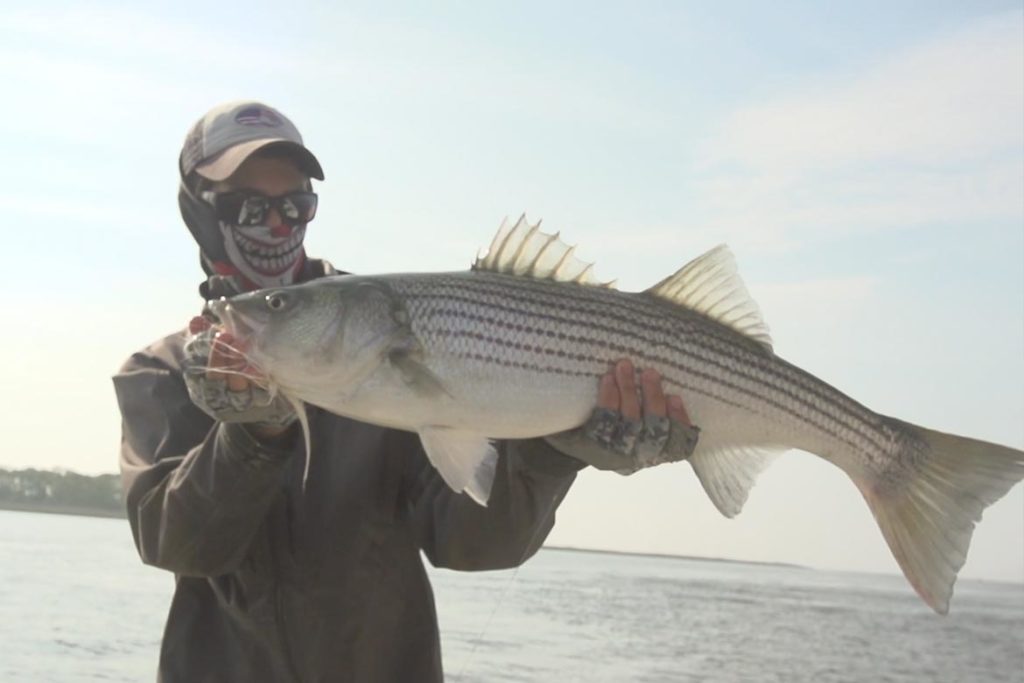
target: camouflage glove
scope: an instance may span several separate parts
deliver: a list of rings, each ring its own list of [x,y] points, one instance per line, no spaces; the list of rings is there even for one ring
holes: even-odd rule
[[[189,395],[193,403],[216,420],[227,423],[246,423],[256,426],[286,427],[296,419],[294,409],[281,395],[273,396],[265,389],[251,382],[245,390],[231,391],[225,378],[210,378],[207,373],[210,356],[217,330],[211,327],[192,335],[184,345],[185,357],[183,364],[183,372]]]
[[[695,450],[701,430],[695,426],[688,426],[664,416],[645,415],[642,419],[626,419],[620,412],[601,407],[595,408],[587,422],[580,428],[544,437],[553,447],[598,469],[614,471],[623,475],[628,475],[645,468],[669,462],[675,462],[688,458]]]

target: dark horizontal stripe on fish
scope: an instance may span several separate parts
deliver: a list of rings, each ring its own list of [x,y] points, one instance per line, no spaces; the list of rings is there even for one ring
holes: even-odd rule
[[[519,310],[524,315],[534,314],[534,307],[559,307],[572,320],[578,317],[587,324],[593,324],[588,314],[602,318],[610,318],[627,325],[636,325],[669,334],[679,334],[678,325],[694,325],[700,334],[720,341],[730,347],[742,338],[744,345],[750,345],[755,358],[766,354],[757,342],[738,336],[737,332],[708,316],[650,295],[622,292],[605,288],[547,281],[494,273],[474,273],[475,277],[441,277],[431,285],[451,290],[439,296],[459,297],[468,303],[474,302],[468,295],[486,293],[498,300],[497,305],[507,305],[513,292],[522,296],[517,300],[531,310]],[[824,382],[782,361],[783,365],[793,367],[798,372],[784,373],[769,365],[764,368],[772,375],[793,383],[827,401],[841,401],[845,410],[861,420],[872,422],[876,417],[875,413]],[[619,304],[625,315],[610,309],[609,303]],[[577,304],[575,311],[567,306],[567,301]],[[827,386],[827,391],[822,391],[822,385]],[[487,300],[486,305],[496,304]]]
[[[428,293],[409,293],[409,297],[422,298],[436,297],[441,300],[452,298],[475,305],[488,305],[501,304],[507,307],[517,303],[524,307],[515,309],[524,314],[532,314],[538,310],[561,309],[567,318],[579,317],[581,321],[589,322],[591,318],[587,313],[595,313],[601,316],[610,314],[615,320],[631,325],[642,325],[662,328],[662,316],[657,315],[658,310],[638,295],[621,293],[614,290],[599,290],[605,293],[605,297],[598,299],[591,295],[581,295],[581,290],[588,293],[591,288],[547,283],[542,285],[532,284],[524,287],[518,282],[524,278],[508,278],[498,282],[491,280],[474,280],[468,288],[465,282],[449,281],[447,285],[439,283],[435,286],[443,291]],[[611,303],[617,304],[621,311],[608,310]],[[581,309],[579,305],[587,305],[595,308]]]
[[[599,363],[606,366],[608,361],[602,361],[592,356],[580,353],[571,353],[559,348],[546,347],[540,344],[512,341],[503,337],[496,337],[472,330],[451,330],[445,335],[450,337],[474,339],[499,348],[510,348],[529,353],[534,353],[582,362]],[[454,355],[461,355],[456,351]],[[601,344],[595,343],[595,345],[601,346]]]
[[[467,352],[458,356],[462,358],[476,360],[490,364],[524,370],[529,370],[565,376],[584,377],[594,377],[594,373],[582,371],[571,371],[555,366],[537,364],[498,358],[475,352]],[[697,387],[688,387],[687,392],[702,395],[737,409],[760,413],[748,406],[732,401],[724,396],[718,395],[708,390]],[[681,389],[675,382],[669,382]]]
[[[501,309],[511,315],[533,316],[544,315],[553,308],[560,311],[559,323],[566,325],[582,325],[622,334],[631,329],[660,332],[673,340],[684,334],[693,347],[702,346],[708,353],[729,357],[744,365],[756,365],[767,378],[758,378],[759,383],[774,387],[855,432],[875,447],[881,449],[883,436],[877,432],[878,415],[831,386],[779,358],[708,317],[653,297],[593,287],[560,284],[504,275],[480,274],[473,278],[446,278],[444,282],[431,282],[431,288],[439,300],[456,299],[469,305]],[[835,405],[839,412],[824,413],[815,402],[804,401],[799,394],[783,389],[782,384],[794,385],[823,402]],[[610,319],[628,327],[609,327],[598,322]],[[705,354],[695,354],[710,362],[716,362]],[[575,310],[566,305],[570,300],[578,306]],[[518,291],[520,298],[510,296],[511,291]],[[625,314],[615,312],[612,302]],[[513,307],[516,302],[525,308]],[[638,316],[634,308],[642,309]]]
[[[647,353],[641,347],[618,344],[610,340],[591,337],[577,337],[563,333],[557,336],[563,341],[581,344],[607,351],[608,356],[592,359],[598,363],[607,363],[618,357],[630,356],[645,365],[654,362],[673,369],[682,375],[704,380],[709,384],[718,383],[738,394],[747,396],[818,430],[834,439],[844,442],[859,451],[865,445],[849,439],[840,430],[844,427],[858,435],[867,443],[880,450],[880,444],[876,443],[877,432],[870,430],[870,426],[860,422],[851,423],[846,420],[849,416],[840,412],[827,411],[784,385],[767,383],[763,377],[743,371],[746,366],[731,367],[713,358],[699,359],[706,365],[717,367],[721,371],[716,374],[702,370],[699,366],[683,365],[672,357],[656,353]],[[441,337],[467,337],[483,341],[497,348],[527,350],[527,346],[536,353],[568,357],[564,351],[547,348],[541,344],[510,341],[508,336],[487,335],[475,330],[460,331],[445,325],[436,333]],[[460,318],[475,323],[500,327],[527,334],[547,335],[550,328],[531,328],[522,324],[467,311],[439,308],[433,313],[440,319]],[[464,352],[457,355],[506,366],[540,368],[535,364],[524,364],[476,352]],[[682,349],[671,339],[661,344],[681,357],[693,359],[693,355]],[[692,391],[695,387],[672,381],[686,392]],[[649,340],[634,336],[633,340],[643,342]],[[743,406],[748,410],[759,412],[752,406]],[[580,374],[576,372],[566,371],[559,374]],[[585,359],[589,357],[578,354],[578,359]],[[546,316],[557,322],[557,316]],[[736,378],[746,381],[742,384],[736,382]],[[789,401],[779,400],[779,394]]]
[[[598,378],[604,370],[571,370],[565,367],[520,361],[470,350],[461,352],[457,351],[452,352],[455,357],[475,360],[489,364],[568,376]],[[544,348],[532,344],[528,345],[510,341],[502,337],[490,337],[479,332],[465,331],[452,331],[449,336],[473,338],[484,342],[493,347],[508,348],[568,358],[582,362],[588,362],[607,367],[608,360],[582,354],[571,356],[564,351]],[[739,409],[752,410],[752,408],[732,401],[723,396],[692,386],[685,386],[666,375],[663,380],[666,384],[689,393],[698,393]],[[701,378],[708,379],[710,384],[720,383],[717,377],[707,375]],[[699,372],[687,374],[694,376],[701,376]]]
[[[858,434],[867,443],[884,452],[882,436],[875,427],[877,415],[835,389],[786,362],[757,348],[753,353],[737,344],[737,340],[748,341],[729,329],[728,335],[710,335],[705,316],[698,321],[685,320],[682,315],[676,316],[674,326],[670,328],[655,324],[663,336],[652,336],[646,333],[654,319],[617,315],[607,307],[582,318],[566,307],[564,298],[554,294],[549,290],[563,286],[548,284],[543,292],[552,304],[541,310],[543,304],[533,300],[520,300],[527,308],[519,308],[504,302],[484,301],[467,295],[466,288],[448,293],[423,296],[433,299],[436,307],[458,301],[473,309],[498,310],[510,317],[540,318],[559,326],[578,326],[639,340],[642,345],[668,345],[685,357],[691,357],[743,377],[759,388],[780,393],[804,407],[809,412]],[[723,356],[739,365],[760,371],[761,376],[739,371],[718,359]],[[793,385],[836,410],[828,412],[817,402],[789,389],[787,385]],[[771,400],[761,392],[736,386],[736,390],[766,400]],[[557,336],[568,341],[591,343],[592,337],[574,337],[562,334]],[[827,429],[815,419],[808,422],[832,435],[833,430]],[[682,348],[678,344],[680,336],[685,337],[691,346]],[[479,290],[495,283],[482,282],[474,283]],[[810,416],[804,413],[791,413],[796,417],[806,421]],[[623,326],[605,325],[607,319],[620,322]],[[545,328],[534,328],[535,333],[552,334]],[[462,311],[446,309],[449,314],[461,315]],[[492,293],[496,299],[502,290],[493,288]],[[585,302],[594,303],[594,297],[588,297]],[[506,325],[506,321],[490,321]],[[706,353],[691,353],[700,349]]]
[[[626,324],[638,324],[671,334],[679,322],[697,325],[702,334],[731,343],[738,333],[710,317],[655,296],[571,283],[562,283],[494,273],[474,272],[471,277],[441,276],[429,280],[430,290],[437,287],[454,290],[439,296],[490,294],[501,302],[511,301],[513,293],[522,295],[519,300],[526,306],[551,305],[568,309],[568,315],[590,313],[599,317],[613,317]],[[788,378],[803,385],[813,392],[821,381],[807,373]],[[865,419],[874,416],[873,412],[845,395],[840,397],[851,402],[849,408]],[[634,309],[642,309],[640,315],[621,316],[609,309],[609,303],[615,303],[628,313],[634,313]],[[564,305],[569,301],[584,307],[574,310]],[[759,354],[764,352],[755,341],[752,349]],[[667,318],[674,322],[667,326],[662,323]],[[822,398],[834,400],[831,394]]]
[[[584,321],[577,324],[592,326],[595,320],[612,318],[623,324],[655,329],[675,339],[679,324],[695,328],[695,334],[689,341],[715,354],[730,357],[740,363],[757,366],[769,381],[756,377],[757,384],[771,387],[804,404],[809,410],[854,432],[880,452],[886,452],[878,414],[826,383],[773,354],[766,354],[759,345],[750,346],[749,341],[712,318],[651,295],[624,292],[597,287],[553,282],[500,274],[479,273],[466,288],[466,278],[447,278],[448,286],[458,287],[461,292],[488,293],[503,302],[513,300],[512,290],[521,295],[518,301],[529,307],[547,304],[566,310],[568,300],[577,305],[572,322],[578,317]],[[835,411],[826,411],[813,402],[809,402],[782,385],[794,385],[825,403],[834,406]],[[743,339],[752,350],[740,347],[739,354],[733,352],[738,348],[737,339]],[[621,316],[611,307],[615,304],[627,314]],[[703,360],[724,367],[712,358],[704,356]],[[537,312],[529,309],[521,314],[532,315]],[[642,317],[636,316],[635,308],[641,309]],[[709,341],[718,341],[721,345],[709,345]],[[614,328],[616,332],[622,333],[622,328]]]
[[[568,314],[589,312],[600,316],[611,315],[622,322],[658,327],[670,331],[661,324],[668,312],[671,319],[678,321],[689,316],[702,323],[712,322],[708,334],[729,336],[737,333],[710,317],[650,295],[597,287],[547,281],[492,273],[475,273],[473,278],[442,278],[429,284],[449,290],[437,296],[444,297],[458,294],[464,298],[487,293],[502,302],[518,301],[527,306],[554,307],[565,308]],[[622,313],[608,310],[609,304],[617,304]],[[568,302],[576,304],[575,308],[568,306]]]
[[[683,366],[668,357],[645,354],[635,348],[604,341],[598,343],[588,337],[583,343],[612,351],[608,356],[593,359],[595,363],[604,364],[615,357],[628,356],[642,359],[645,364],[650,361],[659,362],[686,376],[702,380],[711,385],[721,385],[756,402],[751,405],[742,405],[729,400],[723,396],[702,391],[696,386],[675,381],[669,374],[664,379],[686,393],[695,392],[710,396],[729,404],[759,414],[765,414],[756,406],[764,405],[791,416],[801,423],[811,426],[832,438],[859,450],[864,445],[847,438],[830,426],[843,422],[836,416],[806,405],[812,409],[810,414],[793,409],[790,405],[762,392],[757,392],[730,380],[728,375],[707,373],[698,367]],[[569,371],[563,368],[520,362],[472,351],[464,352],[452,352],[459,357],[470,357],[483,362],[490,362],[497,365],[538,369],[542,367],[551,368],[553,373],[578,375],[578,371]],[[448,330],[447,336],[466,336],[485,341],[497,348],[524,350],[525,344],[509,341],[507,337],[488,336],[477,332]],[[792,402],[804,403],[799,396],[777,385],[767,385],[757,377],[733,371],[734,375],[740,375],[756,388],[765,388],[789,397]],[[475,314],[465,314],[461,317],[481,322],[481,317]],[[536,344],[529,344],[532,349],[543,352],[543,348]],[[505,321],[490,321],[501,326]],[[731,369],[722,367],[725,372]]]
[[[735,331],[704,315],[648,296],[590,287],[539,282],[523,278],[489,275],[504,278],[500,281],[479,279],[472,281],[472,287],[466,287],[467,280],[447,279],[447,285],[438,285],[451,291],[434,294],[441,300],[448,298],[469,304],[498,308],[512,315],[541,315],[553,308],[560,310],[559,321],[563,324],[599,325],[597,321],[610,320],[634,328],[675,336],[695,334],[694,340],[708,347],[705,338],[719,341],[725,348],[740,347],[744,352],[751,351],[751,356],[742,356],[741,361],[746,362],[763,357],[775,358],[754,341],[743,337]],[[829,386],[827,392],[822,391],[823,382],[803,372],[780,374],[770,363],[763,366],[767,373],[798,385],[822,399],[830,401],[848,401],[845,409],[863,420],[870,420],[875,413]],[[509,288],[529,296],[517,299],[509,296]],[[479,300],[480,291],[493,295],[495,300]],[[603,331],[628,329],[601,325]],[[566,303],[570,301],[585,308],[570,308]],[[625,315],[608,305],[614,302]],[[525,308],[515,307],[518,302]],[[638,315],[636,308],[642,309]]]

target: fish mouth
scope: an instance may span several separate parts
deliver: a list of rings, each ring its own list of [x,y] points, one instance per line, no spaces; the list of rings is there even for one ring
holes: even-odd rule
[[[237,304],[233,304],[229,299],[223,297],[218,300],[208,302],[209,309],[221,322],[227,330],[241,340],[250,338],[262,326],[262,322],[243,312]]]

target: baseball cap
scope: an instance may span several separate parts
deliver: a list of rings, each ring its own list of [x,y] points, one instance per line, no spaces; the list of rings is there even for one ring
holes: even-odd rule
[[[324,173],[318,160],[303,144],[302,137],[293,123],[278,110],[256,101],[235,101],[220,105],[207,112],[189,131],[181,153],[180,162],[182,175],[186,176],[194,171],[211,181],[226,180],[252,153],[271,145],[278,145],[290,148],[299,167],[310,177],[323,181]]]

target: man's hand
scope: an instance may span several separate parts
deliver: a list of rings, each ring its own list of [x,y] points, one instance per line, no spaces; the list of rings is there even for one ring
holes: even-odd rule
[[[597,405],[587,422],[581,428],[546,437],[551,444],[561,451],[600,469],[617,471],[621,474],[629,474],[646,467],[684,459],[694,452],[700,429],[692,425],[680,395],[664,395],[659,373],[649,367],[641,372],[638,392],[635,368],[630,360],[621,360],[600,379]]]
[[[271,438],[281,435],[295,419],[294,409],[281,396],[273,397],[264,388],[254,381],[259,379],[259,373],[245,360],[243,344],[229,333],[217,329],[206,318],[196,317],[190,322],[189,329],[191,336],[185,346],[186,358],[184,372],[187,387],[193,402],[205,412],[218,421],[246,423],[255,435],[265,438]]]
[[[625,359],[617,362],[613,369],[602,377],[599,386],[597,407],[620,413],[627,420],[639,420],[641,416],[668,417],[688,427],[692,426],[681,397],[677,395],[665,395],[661,383],[661,376],[657,371],[650,368],[644,369],[640,376],[641,392],[637,392],[634,366],[630,360]]]

